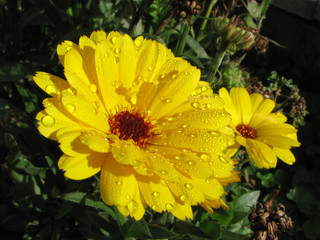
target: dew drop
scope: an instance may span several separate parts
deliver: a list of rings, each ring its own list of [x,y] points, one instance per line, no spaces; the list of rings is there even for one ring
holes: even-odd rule
[[[173,205],[169,203],[168,203],[165,205],[168,212],[169,212],[173,209]]]
[[[44,116],[41,120],[42,124],[47,127],[52,127],[55,123],[55,119],[53,117],[49,116]]]
[[[131,197],[128,193],[126,196],[127,199],[131,199]]]
[[[148,68],[149,72],[150,71],[154,70],[155,66],[153,65],[149,65]]]
[[[70,113],[74,113],[76,109],[75,105],[70,103],[69,102],[66,106],[67,111]]]
[[[116,65],[119,61],[119,57],[115,57],[114,59],[114,63],[116,63]]]
[[[188,165],[192,166],[195,165],[195,161],[188,161]]]
[[[94,84],[90,84],[89,87],[90,91],[93,93],[97,92],[97,86]]]
[[[67,92],[73,95],[76,95],[77,94],[77,90],[73,88],[69,88],[68,87]]]
[[[172,101],[172,99],[168,98],[166,99],[164,99],[163,102],[166,103],[171,103]]]
[[[193,188],[192,184],[188,183],[185,184],[186,189],[190,190],[191,189]]]
[[[208,90],[209,89],[205,86],[202,86],[201,88],[201,92],[202,90],[203,92]]]
[[[190,124],[183,124],[182,127],[183,128],[185,129],[190,127]]]
[[[158,208],[158,206],[156,205],[152,205],[152,208],[155,212]]]
[[[158,192],[153,192],[153,196],[155,197],[159,197],[160,195],[160,193]]]
[[[118,185],[121,185],[122,183],[122,181],[116,181],[117,186]]]
[[[162,170],[159,172],[163,175],[167,175],[169,173],[167,171],[163,170]]]
[[[94,115],[97,115],[98,114],[98,110],[95,108],[93,108],[92,111]]]
[[[58,94],[59,91],[58,91],[57,87],[56,87],[52,85],[48,85],[46,88],[46,92],[50,95],[54,96],[54,95]]]
[[[159,77],[162,79],[163,79],[167,76],[164,74],[163,74]]]
[[[199,107],[199,103],[197,102],[193,102],[191,105],[192,107],[197,108]]]
[[[211,159],[211,156],[207,154],[201,154],[200,158],[203,160],[207,161]]]
[[[100,107],[100,103],[96,101],[95,100],[94,105],[97,109],[98,108]]]
[[[136,47],[140,47],[142,45],[142,41],[138,40],[135,40],[134,43]]]
[[[115,36],[111,38],[111,43],[114,44],[115,44],[116,40],[117,40],[117,36],[116,38]]]
[[[132,202],[131,200],[127,206],[128,209],[131,214],[135,214],[133,213],[137,212],[138,208],[138,205],[136,201],[132,200]]]
[[[121,50],[120,48],[116,48],[114,51],[114,53],[118,54],[122,51]]]
[[[104,56],[106,58],[110,55],[107,53],[105,53]]]
[[[183,195],[180,196],[180,200],[184,202],[188,201],[188,196],[187,196],[183,194]]]
[[[219,157],[220,161],[224,163],[228,163],[228,161],[225,157],[220,155]]]
[[[177,77],[176,73],[175,75],[174,73],[172,76],[172,79],[176,79]]]

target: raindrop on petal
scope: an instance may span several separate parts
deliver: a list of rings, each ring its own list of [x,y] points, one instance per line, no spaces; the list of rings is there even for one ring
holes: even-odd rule
[[[70,103],[69,102],[66,106],[67,111],[70,113],[74,113],[76,109],[75,105]]]
[[[132,202],[131,200],[127,206],[128,209],[131,214],[135,214],[133,213],[137,212],[138,208],[138,205],[136,201],[132,200]]]
[[[97,86],[94,84],[90,84],[89,87],[90,91],[93,93],[97,92]]]
[[[184,202],[188,201],[188,196],[187,196],[183,194],[183,195],[180,196],[180,200]]]
[[[58,87],[56,87],[52,85],[48,85],[46,88],[46,92],[50,95],[52,95],[52,96],[57,94],[59,92],[57,88]]]
[[[158,192],[153,192],[153,196],[155,197],[159,197],[160,195],[160,193]]]
[[[168,212],[169,212],[173,209],[173,205],[169,203],[168,203],[165,205]]]
[[[49,116],[44,116],[41,120],[42,124],[47,127],[52,127],[55,123],[55,119],[53,117]]]
[[[185,184],[186,189],[190,190],[191,189],[193,188],[192,184],[188,183]]]

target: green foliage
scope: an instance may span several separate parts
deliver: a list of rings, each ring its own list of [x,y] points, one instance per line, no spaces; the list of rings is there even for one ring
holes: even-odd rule
[[[182,57],[201,69],[203,81],[208,77],[212,65],[217,66],[217,75],[213,75],[216,88],[248,85],[249,73],[239,64],[245,55],[243,50],[231,47],[221,55],[219,62],[215,60],[221,39],[212,29],[203,14],[187,24],[170,15],[171,8],[169,0],[162,1],[138,0],[69,0],[0,0],[0,31],[2,38],[0,42],[0,154],[1,183],[0,220],[3,239],[169,239],[221,239],[228,240],[249,238],[252,233],[249,227],[248,215],[257,202],[263,200],[275,188],[280,189],[279,201],[286,203],[296,222],[295,231],[301,238],[316,239],[320,237],[318,226],[320,221],[319,214],[319,166],[313,169],[299,165],[291,168],[281,165],[278,169],[269,171],[257,169],[247,161],[247,155],[239,153],[237,158],[241,160],[237,170],[243,175],[246,169],[249,180],[242,176],[242,183],[235,183],[225,187],[228,194],[225,198],[228,208],[217,209],[212,215],[199,207],[194,207],[195,216],[193,220],[183,222],[174,218],[170,213],[159,214],[148,209],[145,217],[140,221],[123,217],[117,208],[105,205],[100,198],[98,177],[82,181],[67,180],[57,165],[61,153],[57,143],[46,139],[38,133],[34,116],[42,109],[41,102],[46,96],[33,82],[32,77],[36,71],[44,71],[63,76],[63,71],[56,55],[56,46],[63,40],[77,41],[80,36],[101,29],[107,32],[114,30],[129,34],[133,37],[140,35],[154,39],[165,44],[175,52],[180,48]],[[286,112],[296,126],[302,126],[307,113],[305,108],[298,115],[290,110],[293,95],[297,100],[300,91],[292,80],[288,80],[272,72],[263,90],[271,92],[278,104],[277,108]],[[250,27],[260,28],[271,1],[247,1],[244,19]],[[312,147],[309,151],[317,152]]]

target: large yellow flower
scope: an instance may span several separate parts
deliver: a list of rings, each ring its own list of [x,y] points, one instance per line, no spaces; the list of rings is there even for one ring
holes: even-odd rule
[[[233,170],[234,161],[224,154],[226,147],[234,143],[234,133],[228,126],[230,119],[223,108],[223,101],[219,96],[213,93],[207,83],[199,81],[200,71],[181,58],[175,58],[170,50],[160,43],[140,37],[133,40],[128,36],[115,32],[108,34],[101,31],[94,31],[89,38],[85,36],[80,37],[78,45],[69,41],[63,42],[57,49],[59,58],[64,67],[66,81],[49,73],[39,72],[34,77],[35,82],[52,97],[43,101],[45,109],[36,116],[39,123],[39,131],[46,137],[59,141],[63,154],[58,163],[59,168],[65,171],[65,177],[77,180],[85,179],[101,171],[100,178],[100,190],[102,198],[106,204],[116,206],[124,216],[133,216],[136,220],[143,218],[147,205],[157,212],[169,211],[180,219],[193,218],[191,205],[200,205],[209,211],[225,205],[221,199],[224,192],[222,185],[238,180],[238,176]]]
[[[271,113],[275,106],[275,102],[270,99],[263,99],[262,94],[254,93],[249,95],[246,89],[242,88],[232,88],[229,95],[228,91],[223,87],[219,92],[219,96],[223,98],[225,105],[225,110],[229,112],[232,118],[230,125],[236,133],[236,144],[228,149],[231,153],[235,153],[241,145],[245,147],[248,154],[254,165],[260,168],[272,168],[276,167],[277,161],[277,157],[286,163],[291,165],[295,162],[295,158],[290,150],[292,146],[296,147],[301,146],[297,139],[297,131],[292,125],[285,123],[288,119],[281,113]]]

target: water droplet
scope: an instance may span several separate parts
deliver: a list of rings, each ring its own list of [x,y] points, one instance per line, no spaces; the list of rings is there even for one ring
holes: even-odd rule
[[[149,65],[148,68],[149,72],[150,71],[154,70],[155,66],[153,65]]]
[[[116,63],[116,65],[119,61],[119,57],[115,57],[114,59],[114,63]]]
[[[172,76],[172,79],[176,79],[177,77],[176,73],[175,75],[174,73]]]
[[[185,184],[186,189],[190,190],[191,189],[193,188],[192,184],[188,183]]]
[[[224,163],[228,163],[228,161],[225,157],[220,155],[219,157],[220,161]]]
[[[156,205],[152,205],[152,208],[155,212],[158,208],[158,206]]]
[[[138,209],[138,205],[136,201],[132,200],[132,202],[131,200],[127,206],[128,209],[131,214],[134,214]]]
[[[55,119],[53,117],[49,116],[44,116],[41,120],[42,124],[47,127],[52,127],[55,123]]]
[[[134,43],[136,47],[140,47],[142,45],[142,41],[136,39],[134,42]]]
[[[158,192],[153,192],[153,196],[155,197],[159,197],[160,195],[160,193]]]
[[[93,108],[92,111],[94,115],[97,115],[98,114],[98,110],[95,108]]]
[[[188,196],[187,196],[183,194],[183,195],[180,196],[180,200],[183,202],[189,201],[188,200]]]
[[[191,165],[195,165],[195,161],[188,161],[188,165],[193,166]]]
[[[164,79],[166,76],[166,74],[163,74],[159,77],[162,79]]]
[[[169,173],[167,171],[163,170],[162,170],[159,172],[163,175],[167,175]]]
[[[201,154],[200,158],[203,160],[207,161],[211,159],[211,156],[208,154]]]
[[[114,44],[115,44],[116,40],[117,40],[117,36],[116,38],[115,36],[111,38],[111,43]]]
[[[190,124],[183,124],[182,127],[183,128],[185,129],[190,127]]]
[[[121,185],[122,183],[122,181],[116,181],[117,186],[118,185]]]
[[[66,106],[67,111],[70,113],[74,113],[76,109],[75,105],[70,103],[69,102]]]
[[[221,132],[214,131],[209,131],[210,134],[216,136],[222,135],[219,133]]]
[[[116,48],[114,51],[114,53],[118,54],[122,51],[121,50],[120,48]]]
[[[212,179],[207,179],[206,182],[208,184],[210,184],[212,181]]]
[[[168,98],[166,99],[164,99],[163,102],[166,103],[171,103],[172,101],[172,99]]]
[[[77,94],[77,90],[73,88],[69,88],[68,87],[67,92],[73,95],[76,95]]]
[[[127,199],[131,199],[131,197],[128,193],[126,196]]]
[[[201,88],[201,92],[202,90],[203,92],[208,90],[209,89],[205,86],[202,86]]]
[[[166,206],[167,211],[169,212],[173,209],[173,205],[169,203],[167,203]]]
[[[199,107],[199,103],[197,102],[193,102],[191,105],[192,107],[197,108]]]
[[[110,55],[107,53],[105,53],[104,56],[106,58]]]
[[[94,105],[97,109],[98,108],[100,107],[100,103],[96,101],[95,100]]]
[[[89,87],[90,91],[93,93],[97,92],[97,86],[94,84],[90,84]]]
[[[52,85],[48,85],[46,88],[46,92],[50,95],[54,96],[54,95],[58,94],[59,91],[58,91],[57,87],[56,87]]]

